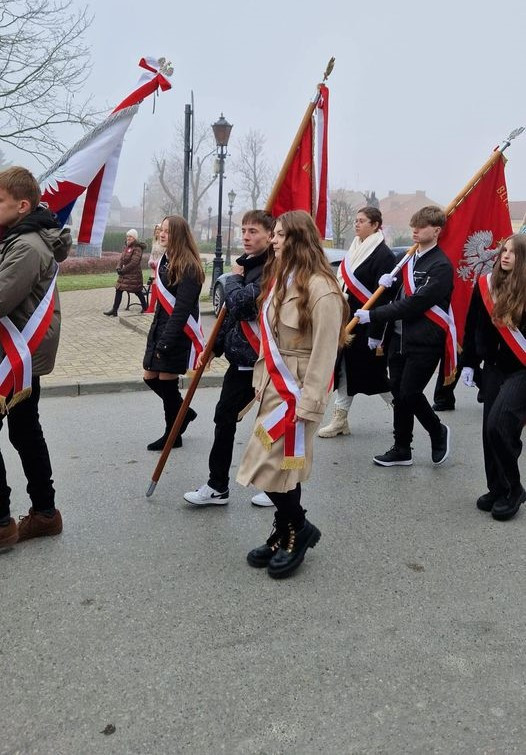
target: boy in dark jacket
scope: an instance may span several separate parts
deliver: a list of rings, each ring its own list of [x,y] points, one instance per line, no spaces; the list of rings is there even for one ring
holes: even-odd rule
[[[382,323],[393,322],[388,354],[389,375],[393,396],[394,446],[385,453],[374,457],[374,462],[380,466],[412,465],[412,437],[415,416],[430,436],[433,464],[438,465],[445,461],[449,453],[449,429],[432,409],[423,392],[437,367],[445,350],[446,330],[429,317],[429,310],[435,306],[445,323],[448,314],[453,286],[453,269],[451,263],[437,244],[438,237],[446,222],[445,214],[439,207],[425,206],[413,215],[410,222],[413,232],[413,239],[418,245],[415,255],[406,265],[406,277],[392,303],[370,310],[357,310],[355,314],[361,322]],[[396,279],[387,274],[380,277],[379,284],[389,288]],[[412,276],[413,291],[408,282]]]
[[[243,243],[245,252],[232,266],[232,274],[226,281],[225,302],[227,315],[215,343],[212,358],[220,356],[224,353],[229,363],[214,416],[215,428],[214,442],[209,457],[209,481],[197,490],[184,493],[185,500],[194,505],[226,505],[229,501],[229,470],[231,465],[238,413],[254,399],[254,389],[252,385],[253,370],[259,351],[257,329],[257,299],[260,293],[263,268],[268,256],[268,251],[274,223],[272,216],[265,211],[255,210],[246,212],[242,220]],[[257,505],[273,505],[270,501],[266,503],[260,495],[255,497]]]
[[[7,483],[5,466],[0,453],[0,548],[12,545],[19,540],[59,534],[62,530],[61,514],[55,507],[55,498],[49,454],[39,420],[38,405],[40,390],[40,376],[52,372],[58,346],[60,326],[60,305],[55,285],[59,262],[65,259],[71,246],[71,237],[68,229],[61,230],[57,218],[40,202],[40,189],[33,175],[23,167],[13,167],[0,172],[0,225],[4,230],[0,248],[0,316],[2,326],[0,336],[0,429],[6,410],[10,441],[19,454],[27,481],[27,489],[32,505],[27,516],[21,518],[18,526],[10,515],[10,489]],[[21,360],[27,369],[20,370]]]

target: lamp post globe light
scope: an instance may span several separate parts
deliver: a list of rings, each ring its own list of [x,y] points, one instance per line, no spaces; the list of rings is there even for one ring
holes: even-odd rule
[[[229,265],[231,264],[231,233],[232,221],[233,205],[236,197],[236,193],[232,190],[228,193],[229,211],[229,216],[228,237],[226,257],[226,264]]]
[[[212,282],[210,291],[212,295],[214,285],[217,279],[223,272],[222,247],[222,200],[224,169],[224,162],[227,155],[227,148],[230,135],[233,125],[227,122],[222,112],[220,117],[212,126],[213,132],[217,147],[219,183],[218,198],[218,210],[217,231],[215,253],[213,263]]]

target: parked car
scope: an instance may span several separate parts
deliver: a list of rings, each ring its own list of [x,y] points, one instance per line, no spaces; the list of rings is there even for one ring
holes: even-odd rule
[[[217,317],[225,299],[225,284],[226,280],[232,273],[227,272],[217,278],[212,292],[213,302],[213,307],[216,318]],[[327,258],[330,264],[336,271],[340,264],[347,250],[326,247],[324,250]]]

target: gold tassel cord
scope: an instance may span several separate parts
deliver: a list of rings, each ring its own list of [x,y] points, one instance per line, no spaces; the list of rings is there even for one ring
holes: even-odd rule
[[[3,416],[7,414],[7,406],[6,397],[2,396],[0,396],[0,416]]]

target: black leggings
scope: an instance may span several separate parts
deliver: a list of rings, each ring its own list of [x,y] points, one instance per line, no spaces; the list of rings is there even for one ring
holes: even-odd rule
[[[278,492],[265,491],[267,495],[273,503],[277,509],[276,518],[278,524],[285,525],[289,523],[293,525],[295,529],[301,528],[305,521],[305,512],[301,505],[301,486],[298,482],[295,488],[284,493]]]

